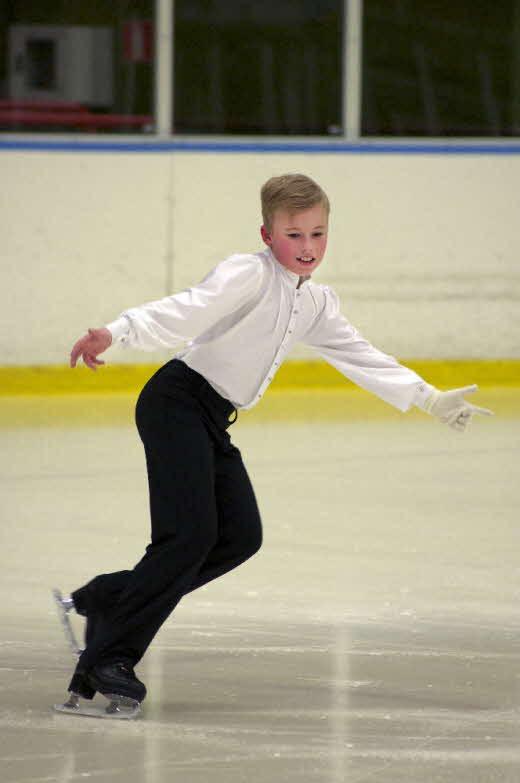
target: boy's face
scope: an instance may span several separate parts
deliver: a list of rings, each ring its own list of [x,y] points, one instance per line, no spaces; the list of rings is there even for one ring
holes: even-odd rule
[[[271,249],[278,262],[291,271],[302,276],[309,275],[318,267],[325,253],[327,242],[328,220],[326,211],[323,205],[319,204],[307,210],[291,213],[279,210],[274,214],[271,233],[267,231],[265,226],[261,227],[262,239]]]

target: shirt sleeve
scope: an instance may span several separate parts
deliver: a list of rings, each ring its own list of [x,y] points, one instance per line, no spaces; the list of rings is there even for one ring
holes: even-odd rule
[[[228,316],[252,298],[259,288],[262,277],[262,267],[254,255],[235,255],[226,259],[219,264],[198,284],[173,295],[126,310],[117,319],[106,326],[112,334],[113,341],[144,350],[172,347],[182,341],[190,340],[202,334],[224,317]]]
[[[358,386],[374,394],[395,407],[404,412],[413,404],[422,408],[434,387],[427,383],[415,372],[399,363],[395,358],[382,352],[370,344],[346,319],[341,313],[337,294],[329,286],[321,286],[324,293],[324,305],[313,324],[303,339],[304,343],[312,347],[327,361]]]

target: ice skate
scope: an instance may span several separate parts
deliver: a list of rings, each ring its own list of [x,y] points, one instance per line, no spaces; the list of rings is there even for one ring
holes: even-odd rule
[[[58,704],[54,705],[54,710],[60,714],[75,715],[107,719],[127,720],[136,718],[140,712],[140,702],[129,697],[117,694],[103,694],[105,698],[109,701],[108,705],[98,704],[94,704],[90,701],[86,702],[78,693],[70,692],[68,701],[62,704]]]
[[[140,706],[146,695],[146,687],[136,676],[132,667],[120,662],[97,665],[82,677],[86,682],[80,684],[87,686],[83,695],[71,690],[69,700],[63,704],[54,705],[55,711],[66,714],[73,714],[91,717],[119,719],[130,719],[136,717],[140,711]],[[110,701],[107,707],[89,703],[85,704],[82,700],[83,696],[87,697],[90,688],[93,696],[96,690]],[[78,674],[78,689],[80,680]]]
[[[121,662],[96,665],[86,676],[89,685],[107,697],[114,693],[118,694],[136,701],[142,702],[146,696],[146,686],[136,676],[131,666]]]
[[[74,655],[80,656],[83,651],[80,647],[77,640],[72,627],[69,616],[69,612],[74,608],[74,601],[70,598],[64,598],[60,590],[58,589],[53,589],[53,595],[58,611],[60,621],[67,641]]]

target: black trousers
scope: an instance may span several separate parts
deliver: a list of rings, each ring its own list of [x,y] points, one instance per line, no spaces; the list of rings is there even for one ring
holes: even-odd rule
[[[157,632],[183,596],[236,567],[257,552],[262,542],[261,521],[253,489],[239,450],[231,442],[227,429],[236,418],[236,412],[232,404],[220,396],[203,377],[175,358],[163,366],[146,384],[139,397],[136,408],[136,423],[145,449],[149,486],[151,521],[151,541],[144,556],[133,569],[98,576],[72,594],[77,611],[94,619],[95,625],[68,688],[91,698],[84,676],[95,664],[122,661],[133,666],[140,660]]]

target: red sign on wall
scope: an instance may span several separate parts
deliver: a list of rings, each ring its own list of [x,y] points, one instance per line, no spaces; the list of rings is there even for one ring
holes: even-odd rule
[[[151,62],[153,55],[153,24],[151,20],[133,20],[124,22],[122,27],[123,41],[123,60],[128,63],[138,63]]]

